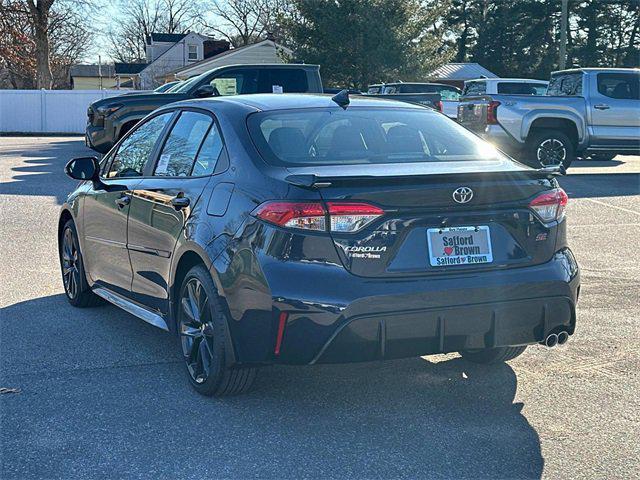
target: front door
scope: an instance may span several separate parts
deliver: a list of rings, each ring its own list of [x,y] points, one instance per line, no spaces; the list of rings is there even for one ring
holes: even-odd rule
[[[627,147],[640,147],[640,79],[640,74],[632,72],[615,72],[607,73],[603,72],[596,75],[595,85],[591,85],[591,105],[590,103],[592,146]]]
[[[85,270],[92,282],[123,294],[128,294],[131,286],[132,272],[127,246],[127,224],[132,194],[135,188],[140,182],[146,164],[152,156],[156,142],[172,115],[172,112],[152,118],[135,128],[130,133],[107,159],[102,174],[102,180],[108,189],[90,189],[84,199],[83,220]]]
[[[168,282],[174,249],[178,238],[211,177],[222,148],[221,136],[212,116],[202,111],[186,110],[180,113],[146,178],[135,187],[131,201],[128,229],[128,246],[133,271],[132,298],[161,312],[166,312],[168,308]]]

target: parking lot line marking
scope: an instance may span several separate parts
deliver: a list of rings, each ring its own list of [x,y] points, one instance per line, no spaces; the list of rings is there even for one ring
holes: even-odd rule
[[[606,206],[630,213],[640,216],[640,212],[613,205],[593,199],[588,198],[584,200],[586,200],[600,205]]]

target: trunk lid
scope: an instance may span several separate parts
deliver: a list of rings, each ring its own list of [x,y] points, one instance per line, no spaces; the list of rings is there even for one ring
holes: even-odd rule
[[[290,169],[289,181],[302,183],[312,170],[315,183],[324,202],[365,202],[382,208],[386,213],[358,232],[350,233],[331,232],[331,236],[345,268],[354,274],[367,277],[388,277],[432,275],[510,268],[547,262],[554,255],[557,226],[544,226],[528,207],[530,199],[558,185],[549,172],[532,170],[510,161],[497,160],[477,162],[447,162],[443,164],[407,164],[300,168]],[[461,188],[471,189],[472,197],[463,204],[454,200],[454,192]],[[439,256],[446,261],[455,258],[466,258],[460,263],[437,265]],[[486,246],[490,246],[490,256],[483,259]],[[354,168],[366,174],[356,174]],[[485,170],[477,170],[480,163]]]

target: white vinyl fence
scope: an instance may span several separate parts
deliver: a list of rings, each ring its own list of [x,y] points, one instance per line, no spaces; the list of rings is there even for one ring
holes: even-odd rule
[[[0,90],[0,133],[84,133],[87,116],[87,108],[90,103],[100,99],[125,93],[125,91],[111,90]]]

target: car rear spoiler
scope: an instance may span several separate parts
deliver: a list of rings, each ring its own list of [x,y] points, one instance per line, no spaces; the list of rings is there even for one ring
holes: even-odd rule
[[[371,183],[380,182],[405,182],[409,180],[414,181],[459,181],[463,179],[469,180],[473,179],[484,180],[511,178],[516,179],[551,179],[566,174],[566,169],[562,166],[551,166],[538,169],[495,172],[478,172],[447,174],[402,175],[392,176],[359,175],[321,176],[313,174],[298,174],[286,176],[285,181],[293,185],[306,188],[325,188],[337,183],[341,184],[353,182]]]

